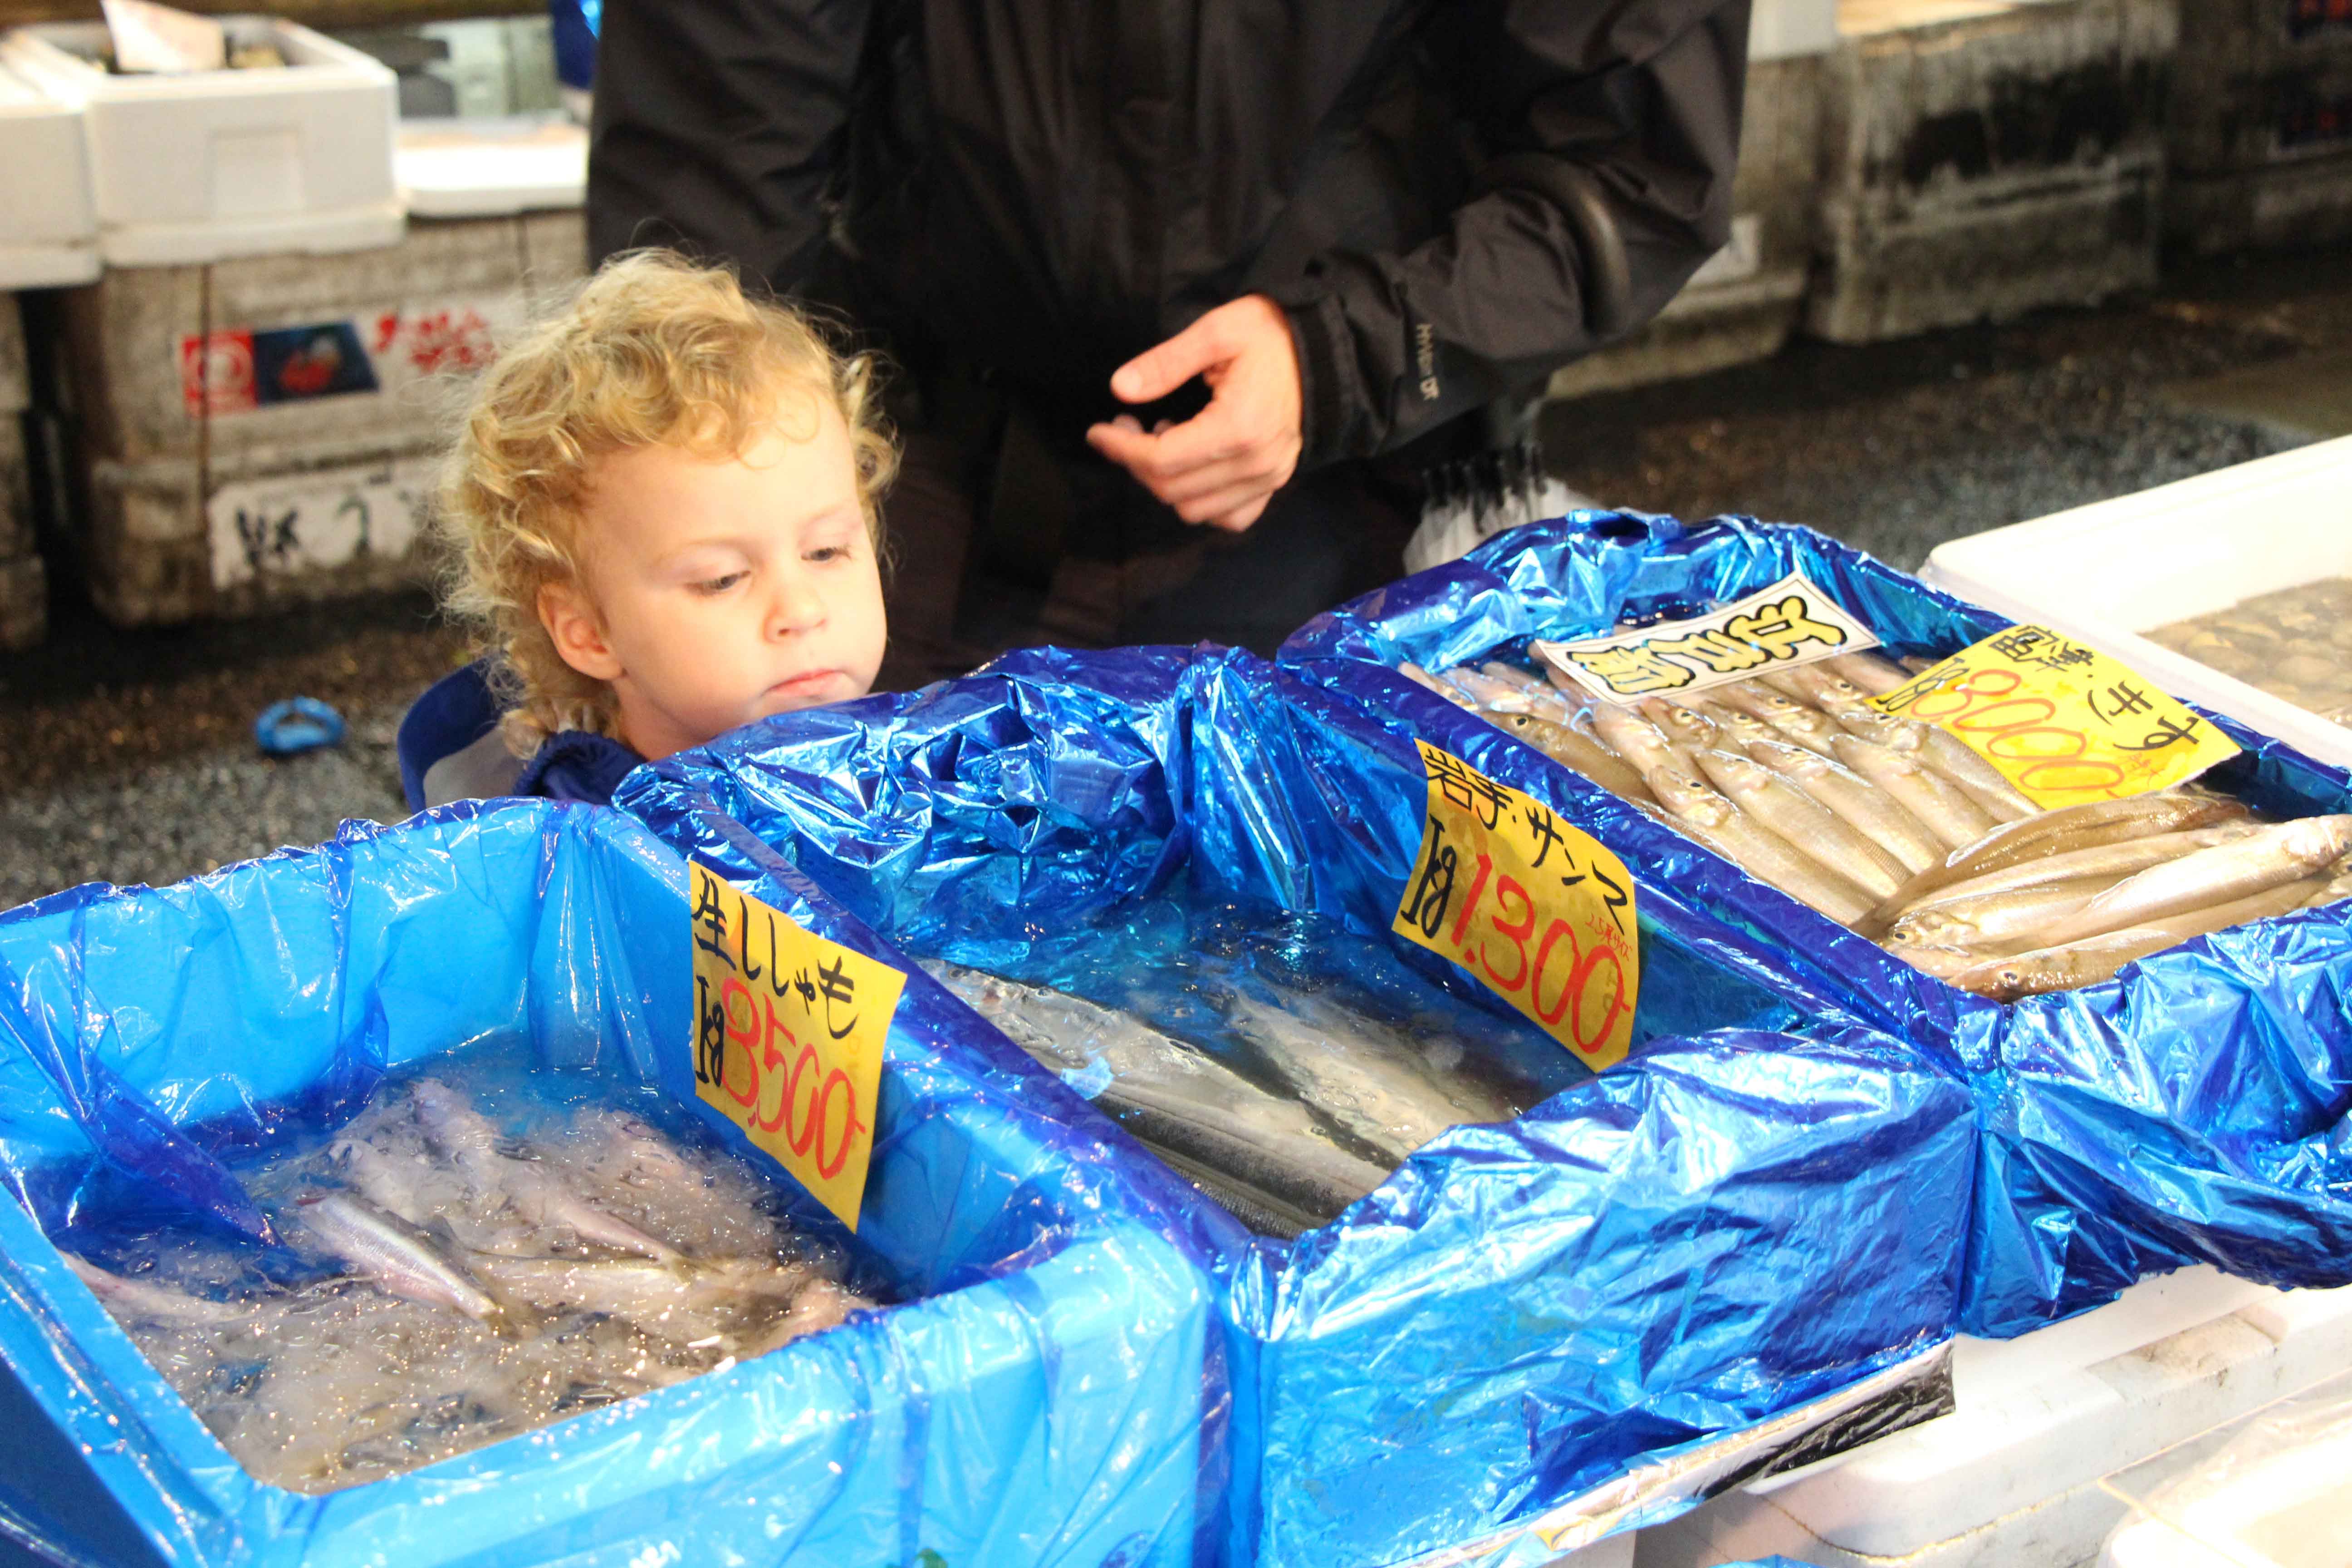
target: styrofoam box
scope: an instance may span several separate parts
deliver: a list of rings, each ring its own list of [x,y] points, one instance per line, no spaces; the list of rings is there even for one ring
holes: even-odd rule
[[[1635,1568],[1701,1568],[1781,1552],[1821,1568],[2065,1568],[2091,1560],[2127,1506],[2103,1480],[2170,1447],[2336,1374],[2352,1361],[2352,1289],[2278,1291],[2198,1268],[2140,1282],[2114,1303],[2009,1342],[1957,1340],[1953,1360],[1955,1412],[1787,1475],[1758,1481],[1638,1535]]]
[[[296,24],[266,16],[223,16],[233,46],[274,45],[289,64],[282,69],[232,69],[176,75],[110,75],[100,62],[108,37],[103,23],[52,24],[19,28],[0,44],[0,60],[46,90],[82,107],[101,258],[120,267],[184,264],[282,252],[331,253],[390,245],[404,226],[392,172],[397,78],[373,58]]]
[[[533,116],[485,120],[411,120],[401,124],[395,156],[396,180],[408,212],[416,217],[450,218],[509,216],[527,211],[572,209],[584,205],[588,154],[587,129],[565,119]]]
[[[98,276],[97,227],[85,150],[82,109],[0,65],[0,291],[89,282]]]
[[[2313,1431],[2304,1442],[2254,1458],[2210,1461],[2207,1474],[2186,1477],[2188,1493],[2142,1500],[2131,1520],[2109,1538],[2100,1568],[2340,1568],[2352,1559],[2352,1429],[2337,1425]]]
[[[1937,587],[2021,621],[2043,625],[2106,651],[2174,693],[2219,710],[2323,761],[2352,766],[2352,731],[2137,635],[2260,595],[2352,573],[2352,437],[2346,437],[1942,544],[1933,552],[1919,575]]]

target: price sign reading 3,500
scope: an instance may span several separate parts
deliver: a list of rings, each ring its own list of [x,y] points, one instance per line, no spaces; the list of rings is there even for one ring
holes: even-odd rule
[[[697,864],[691,866],[694,1000],[693,1061],[697,1095],[741,1129],[753,1144],[774,1159],[854,1231],[856,1226],[874,1133],[875,1105],[885,1039],[906,979],[900,972],[810,932],[773,907],[735,889]]]
[[[1417,741],[1428,781],[1423,839],[1391,926],[1397,933],[1460,965],[1596,1069],[1615,1063],[1628,1049],[1640,980],[1633,879],[1614,856],[1534,797],[1489,778],[1449,752]]]

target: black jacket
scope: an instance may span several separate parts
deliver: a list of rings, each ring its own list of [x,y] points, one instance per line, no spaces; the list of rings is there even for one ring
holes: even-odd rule
[[[1289,310],[1305,378],[1307,465],[1385,450],[1510,392],[1650,318],[1727,237],[1746,58],[1748,0],[605,0],[588,198],[593,252],[661,242],[730,259],[780,289],[842,303],[887,331],[982,365],[1079,419],[1108,413],[1110,371],[1223,301],[1263,291]]]

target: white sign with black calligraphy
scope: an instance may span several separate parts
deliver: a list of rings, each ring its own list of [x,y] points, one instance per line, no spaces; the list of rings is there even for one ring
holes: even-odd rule
[[[207,503],[212,577],[217,590],[259,579],[340,566],[363,556],[396,558],[406,553],[422,530],[433,492],[436,465],[431,458],[410,458],[226,484],[215,492]]]

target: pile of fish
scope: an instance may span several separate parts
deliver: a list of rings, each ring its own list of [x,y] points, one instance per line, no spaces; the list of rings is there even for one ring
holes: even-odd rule
[[[249,1189],[271,1212],[286,1246],[259,1251],[166,1232],[104,1247],[107,1268],[69,1251],[66,1260],[240,1464],[258,1479],[308,1493],[330,1491],[412,1469],[594,1407],[757,1356],[875,1304],[842,1286],[843,1261],[773,1215],[772,1189],[724,1151],[670,1139],[626,1110],[533,1108],[532,1124],[516,1131],[489,1119],[464,1089],[425,1077],[377,1098],[325,1145],[275,1160],[246,1177]]]
[[[1275,983],[1249,961],[1195,950],[1143,983],[1098,973],[1081,980],[1114,1004],[949,963],[926,963],[930,973],[1032,1056],[1087,1096],[1193,1184],[1261,1234],[1287,1237],[1328,1223],[1430,1140],[1454,1125],[1509,1120],[1559,1086],[1516,1078],[1490,1054],[1465,1051],[1463,1038],[1517,1027],[1454,1005],[1416,976],[1409,984],[1429,992],[1416,1017],[1347,986]],[[1294,918],[1319,928],[1303,938],[1312,947],[1361,942],[1313,917]],[[1562,1075],[1580,1073],[1555,1047],[1547,1049]],[[1169,968],[1190,974],[1167,984]]]
[[[1402,673],[1535,745],[1559,763],[1925,972],[2001,1001],[2095,983],[2132,961],[2210,931],[2347,896],[2352,816],[2260,824],[2241,802],[2191,786],[2044,812],[1948,731],[1874,709],[1866,699],[1903,684],[1911,671],[1875,654],[1846,654],[1674,700],[1654,696],[1631,706],[1595,701],[1498,661],[1431,673],[1406,664]]]
[[[2152,640],[2338,724],[2352,725],[2352,578],[2335,577],[2249,598],[2222,610],[2190,617],[2143,634]]]

